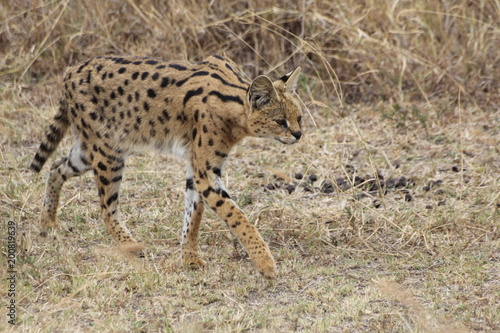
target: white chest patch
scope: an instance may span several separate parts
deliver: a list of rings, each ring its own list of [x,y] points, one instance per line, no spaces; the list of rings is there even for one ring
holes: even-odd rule
[[[180,140],[173,139],[168,143],[167,147],[167,151],[166,152],[173,155],[178,158],[182,159],[186,158],[188,150],[188,147]]]

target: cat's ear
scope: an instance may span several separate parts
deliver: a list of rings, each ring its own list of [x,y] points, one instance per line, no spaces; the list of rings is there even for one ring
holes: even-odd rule
[[[273,100],[277,99],[277,93],[270,78],[264,75],[261,75],[256,78],[251,84],[247,94],[248,101],[252,108],[258,109],[264,106]]]
[[[297,88],[297,84],[300,72],[301,72],[301,67],[299,66],[294,70],[280,78],[278,81],[283,81],[285,90],[292,93],[295,92],[296,88]]]

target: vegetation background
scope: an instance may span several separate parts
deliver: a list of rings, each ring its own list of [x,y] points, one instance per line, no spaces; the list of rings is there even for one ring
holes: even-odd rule
[[[1,332],[138,332],[195,331],[240,332],[244,331],[379,332],[491,332],[500,330],[499,214],[500,204],[500,100],[498,81],[500,77],[500,2],[496,0],[374,0],[356,1],[306,0],[198,1],[110,0],[106,1],[34,0],[0,1],[0,198],[3,239],[9,219],[17,222],[17,325],[13,327],[2,314],[0,324]],[[186,271],[180,267],[179,245],[183,200],[183,163],[144,152],[130,160],[123,187],[122,215],[136,236],[149,246],[144,258],[128,258],[116,252],[100,218],[92,176],[72,180],[64,187],[59,217],[66,229],[42,239],[37,221],[48,167],[37,177],[26,169],[58,104],[62,74],[66,66],[102,54],[129,54],[196,61],[213,54],[224,54],[239,63],[250,78],[263,73],[277,77],[299,65],[303,67],[299,94],[304,102],[306,135],[300,144],[290,147],[251,138],[235,148],[224,176],[234,198],[263,233],[277,259],[280,275],[276,283],[266,283],[252,271],[249,261],[216,216],[207,211],[200,242],[210,267],[203,271]],[[64,141],[57,154],[66,152],[70,141]],[[7,301],[7,287],[1,287],[0,296]],[[6,264],[0,264],[0,276],[6,275]]]

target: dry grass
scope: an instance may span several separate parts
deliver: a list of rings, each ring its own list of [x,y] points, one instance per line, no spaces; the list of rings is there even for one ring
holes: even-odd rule
[[[2,314],[0,331],[47,332],[183,332],[300,331],[323,332],[484,332],[499,330],[500,314],[499,230],[500,182],[499,57],[498,52],[500,7],[497,1],[432,1],[296,2],[252,1],[248,2],[142,1],[41,1],[3,1],[0,6],[0,192],[2,227],[10,220],[17,222],[17,326],[12,328]],[[300,94],[309,107],[304,140],[293,147],[256,139],[246,139],[232,154],[224,176],[233,197],[262,232],[277,260],[280,275],[276,283],[269,284],[253,273],[247,257],[216,216],[207,210],[201,236],[202,251],[210,266],[205,271],[185,271],[179,264],[179,236],[182,217],[184,164],[146,152],[130,159],[123,186],[122,214],[135,236],[148,245],[144,258],[126,257],[116,252],[100,218],[95,187],[90,175],[65,184],[59,217],[66,229],[42,239],[37,224],[47,170],[37,177],[25,170],[58,103],[60,75],[65,66],[97,54],[122,53],[197,60],[214,53],[225,53],[241,64],[250,76],[264,72],[281,73],[299,64],[305,69]],[[410,179],[401,186],[389,186],[391,180]],[[70,142],[66,140],[56,154],[64,154]],[[1,287],[1,299],[7,299],[7,288]],[[298,171],[307,176],[301,181],[294,177]],[[331,194],[320,190],[331,183]],[[366,181],[355,187],[357,175]],[[285,189],[286,184],[296,187],[291,194]],[[309,176],[315,174],[319,179],[311,183]],[[0,276],[7,271],[2,262]]]
[[[56,0],[52,1],[7,1],[0,5],[0,21],[2,25],[0,50],[2,54],[0,75],[5,75],[19,83],[31,84],[52,78],[66,67],[96,54],[132,54],[198,60],[214,53],[225,53],[242,65],[249,75],[284,67],[291,68],[300,63],[315,79],[308,87],[314,91],[315,101],[333,100],[339,97],[346,103],[364,100],[410,101],[424,99],[429,103],[439,97],[455,102],[460,91],[463,101],[471,102],[482,107],[498,105],[498,70],[499,56],[496,45],[499,41],[500,4],[493,0],[439,2],[435,1],[363,1],[350,3],[330,1],[287,1],[277,2],[260,0],[224,2],[172,1],[81,1]]]

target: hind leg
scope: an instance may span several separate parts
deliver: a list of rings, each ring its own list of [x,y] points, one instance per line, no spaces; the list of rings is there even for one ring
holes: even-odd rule
[[[78,176],[90,170],[89,162],[81,148],[80,143],[76,140],[68,156],[62,158],[56,161],[52,166],[46,187],[46,191],[43,203],[41,218],[42,235],[46,235],[46,230],[52,228],[56,228],[60,226],[56,220],[56,216],[59,203],[60,193],[62,186],[66,180],[72,177]]]
[[[92,166],[98,188],[101,207],[101,215],[105,223],[107,230],[113,237],[116,242],[121,249],[127,252],[135,252],[144,249],[144,246],[139,244],[132,236],[125,223],[119,220],[119,212],[118,207],[120,187],[124,168],[124,158],[121,156],[115,156],[105,152],[102,148],[95,148],[98,152],[92,162]]]

